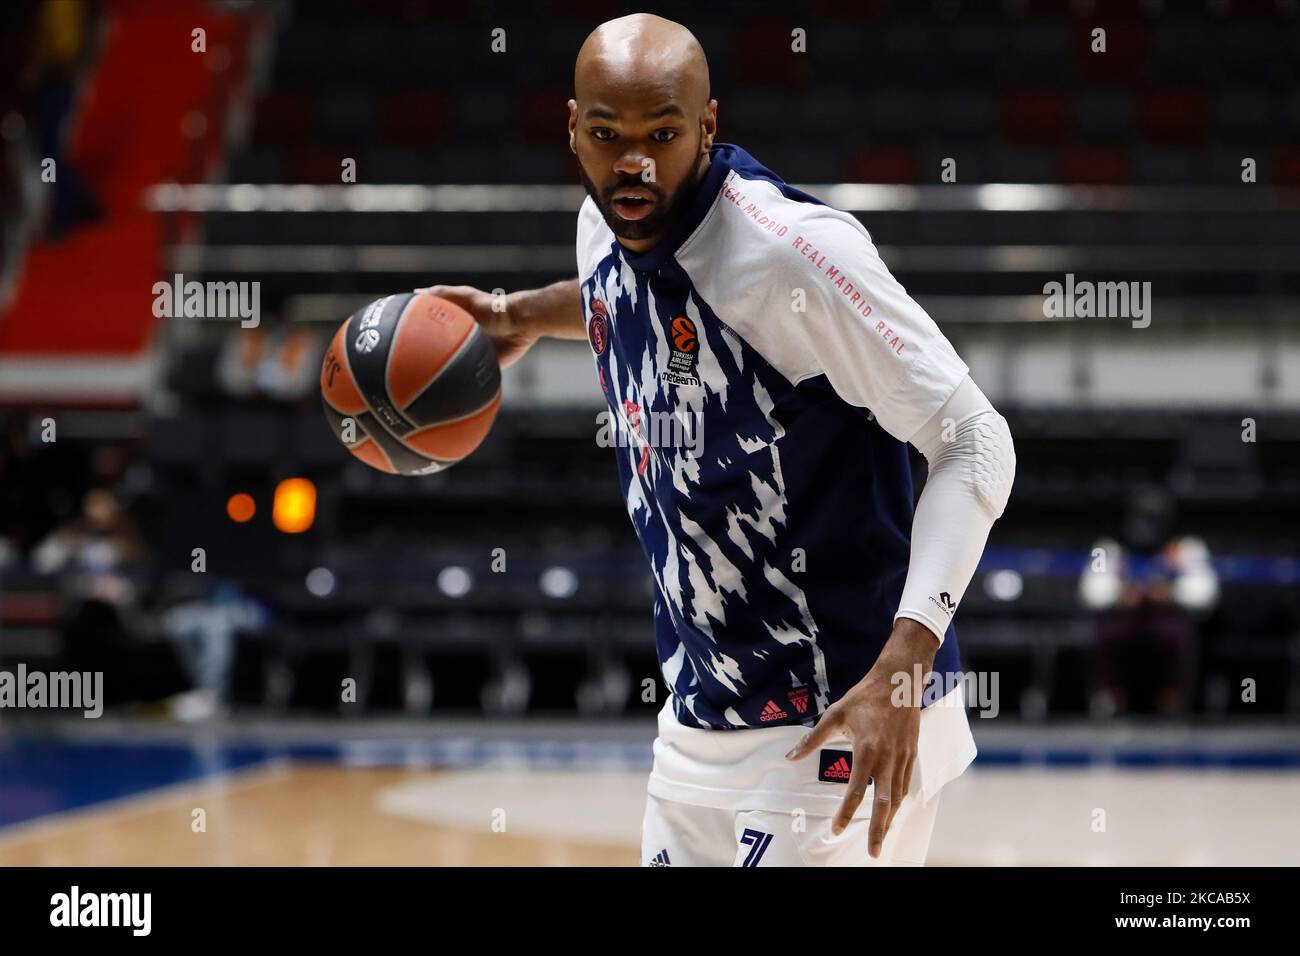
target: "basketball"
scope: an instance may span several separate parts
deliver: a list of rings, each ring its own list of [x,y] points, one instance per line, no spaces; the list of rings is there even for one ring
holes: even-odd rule
[[[497,414],[501,396],[500,368],[491,342],[471,315],[455,303],[427,294],[402,293],[381,298],[352,314],[337,331],[325,355],[321,372],[321,390],[325,416],[338,438],[351,453],[370,466],[391,474],[422,475],[440,471],[470,454],[486,436]]]

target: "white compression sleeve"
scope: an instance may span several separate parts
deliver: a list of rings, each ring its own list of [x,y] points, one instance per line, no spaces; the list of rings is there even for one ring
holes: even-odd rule
[[[945,631],[975,571],[994,521],[1002,514],[1009,496],[1015,469],[1015,453],[1008,425],[968,375],[931,419],[910,439],[928,461],[929,475],[915,510],[908,574],[897,614],[923,623],[942,642]]]

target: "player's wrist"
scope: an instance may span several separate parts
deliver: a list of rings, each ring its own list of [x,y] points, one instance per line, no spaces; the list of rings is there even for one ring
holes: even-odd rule
[[[921,689],[932,669],[939,643],[927,627],[913,620],[901,617],[896,619],[890,635],[872,667],[855,688],[868,696],[879,693],[890,695],[903,681],[903,686],[914,686],[913,695],[919,707]]]
[[[538,307],[538,290],[520,290],[506,295],[504,315],[511,334],[536,340],[541,336],[540,325],[540,313]]]
[[[889,638],[881,655],[889,655],[908,665],[920,663],[928,670],[932,664],[939,648],[940,642],[928,626],[912,618],[899,616],[895,621]]]
[[[506,298],[506,308],[513,334],[534,341],[545,336],[561,338],[585,338],[585,331],[581,322],[580,299],[570,288],[573,283],[561,282],[549,286],[510,293]]]

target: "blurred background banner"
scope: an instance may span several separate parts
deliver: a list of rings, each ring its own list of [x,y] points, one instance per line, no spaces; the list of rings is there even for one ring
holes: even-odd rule
[[[319,407],[319,366],[338,324],[376,297],[441,282],[512,291],[574,275],[575,214],[584,196],[565,128],[576,49],[599,21],[644,8],[687,24],[709,55],[721,142],[737,142],[786,180],[863,220],[893,273],[944,329],[1016,436],[1018,480],[957,618],[965,664],[983,688],[970,720],[981,755],[946,798],[929,857],[934,864],[1300,864],[1300,17],[1293,0],[916,3],[883,0],[627,5],[599,0],[513,4],[388,0],[251,3],[204,0],[17,0],[0,9],[0,668],[0,864],[635,864],[655,715],[665,700],[653,639],[653,586],[616,483],[615,460],[595,441],[603,399],[585,342],[545,341],[504,374],[502,411],[484,445],[452,469],[417,479],[380,474],[341,449]]]

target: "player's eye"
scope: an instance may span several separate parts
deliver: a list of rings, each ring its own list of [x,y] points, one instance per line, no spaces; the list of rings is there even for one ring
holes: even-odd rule
[[[661,129],[652,134],[652,138],[661,143],[666,143],[672,141],[678,135],[676,130],[668,129]]]
[[[600,141],[609,141],[613,139],[615,135],[612,129],[601,127],[597,127],[590,130],[591,135],[596,139]]]

